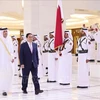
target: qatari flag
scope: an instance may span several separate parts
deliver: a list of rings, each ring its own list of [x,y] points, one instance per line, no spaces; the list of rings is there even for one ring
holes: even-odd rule
[[[63,18],[62,5],[62,1],[60,0],[58,0],[57,7],[56,21],[55,34],[55,39],[54,46],[55,50],[59,48],[58,47],[62,45],[63,41],[62,32],[62,28]]]

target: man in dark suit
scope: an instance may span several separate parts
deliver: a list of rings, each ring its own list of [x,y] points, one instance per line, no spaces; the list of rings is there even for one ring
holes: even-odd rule
[[[43,90],[40,90],[40,85],[39,85],[37,73],[38,71],[37,72],[39,61],[38,56],[37,45],[36,44],[31,41],[33,41],[33,37],[32,33],[27,33],[26,35],[27,41],[28,42],[26,42],[22,44],[21,43],[20,54],[20,63],[22,70],[22,87],[23,93],[26,93],[27,95],[27,91],[28,81],[30,71],[32,74],[32,80],[34,84],[35,89],[35,93],[36,95],[43,92]]]

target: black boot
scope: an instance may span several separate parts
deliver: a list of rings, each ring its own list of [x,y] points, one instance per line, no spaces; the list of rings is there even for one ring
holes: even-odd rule
[[[7,92],[3,92],[2,94],[3,96],[7,96]]]

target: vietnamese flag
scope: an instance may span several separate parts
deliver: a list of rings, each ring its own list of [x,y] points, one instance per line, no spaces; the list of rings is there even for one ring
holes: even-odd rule
[[[55,39],[54,46],[55,50],[59,48],[58,47],[62,45],[63,44],[62,31],[62,24],[63,20],[63,16],[62,12],[63,14],[62,9],[62,1],[60,0],[58,0],[57,8],[56,21],[55,35]]]

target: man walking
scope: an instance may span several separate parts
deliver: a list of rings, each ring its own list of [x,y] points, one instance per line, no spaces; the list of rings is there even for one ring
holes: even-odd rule
[[[14,62],[13,53],[13,46],[11,38],[9,35],[8,30],[7,28],[0,28],[0,93],[1,91],[3,96],[7,96],[7,94],[10,90],[12,84],[13,72],[13,68],[12,65],[13,67],[12,63]]]
[[[34,84],[35,89],[35,93],[36,95],[43,92],[43,90],[40,90],[40,86],[38,80],[37,71],[39,62],[38,55],[37,45],[34,43],[33,42],[33,37],[32,33],[27,33],[26,36],[27,42],[26,42],[22,44],[21,43],[20,54],[20,62],[22,70],[22,87],[23,93],[27,94],[28,79],[30,71],[32,74],[32,80]]]

